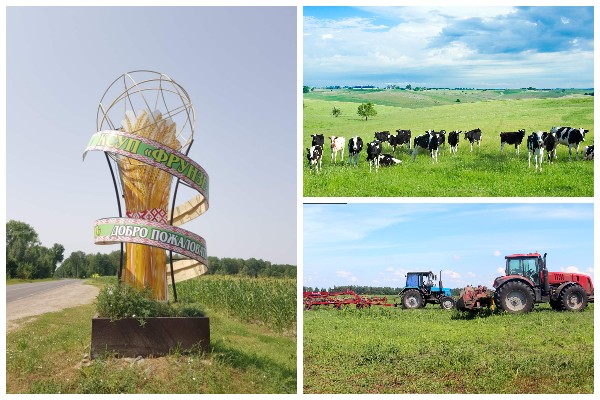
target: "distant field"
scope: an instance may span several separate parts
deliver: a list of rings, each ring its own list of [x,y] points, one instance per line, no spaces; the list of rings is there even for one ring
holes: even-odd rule
[[[500,152],[499,132],[525,129],[528,134],[535,130],[547,131],[553,126],[571,126],[589,129],[585,144],[592,144],[594,139],[593,120],[593,97],[560,91],[511,91],[504,94],[494,91],[466,91],[461,98],[459,91],[440,91],[410,92],[397,90],[355,93],[350,91],[307,93],[304,98],[304,115],[303,152],[311,143],[310,134],[319,133],[345,137],[347,141],[351,136],[360,135],[365,143],[357,168],[347,165],[347,148],[344,161],[330,166],[330,151],[326,141],[323,160],[323,170],[318,174],[310,173],[304,157],[304,195],[308,197],[333,196],[337,197],[404,196],[496,196],[501,197],[526,196],[593,196],[593,162],[568,162],[568,148],[562,145],[557,148],[558,160],[551,166],[545,162],[543,174],[535,174],[535,169],[527,169],[527,154],[525,141],[521,147],[521,155],[517,156],[513,147],[505,146],[504,153]],[[378,174],[370,173],[366,160],[366,142],[372,141],[374,132],[387,130],[395,134],[395,129],[412,129],[413,138],[429,129],[468,130],[478,127],[484,132],[481,148],[470,153],[468,142],[461,136],[458,154],[452,157],[447,149],[441,151],[438,164],[433,164],[428,154],[420,154],[413,163],[407,149],[398,149],[396,155],[404,164],[380,170]],[[356,114],[357,102],[374,101],[378,115],[366,121]],[[333,117],[330,112],[334,106],[343,111],[341,116]],[[383,153],[390,153],[391,149],[384,144]]]
[[[525,315],[495,314],[470,319],[457,311],[448,311],[432,306],[419,310],[404,310],[400,308],[376,307],[358,310],[351,306],[339,311],[330,308],[304,311],[304,393],[552,393],[594,393],[594,345],[593,324],[594,304],[581,313],[555,312],[547,305],[537,305],[533,312]]]

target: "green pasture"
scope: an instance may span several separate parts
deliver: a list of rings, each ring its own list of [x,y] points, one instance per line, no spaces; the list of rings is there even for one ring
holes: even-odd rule
[[[253,302],[232,306],[231,302],[226,305],[204,301],[206,315],[210,318],[211,350],[208,354],[194,351],[184,353],[175,349],[167,356],[141,359],[121,358],[109,355],[93,360],[89,359],[91,335],[91,319],[97,313],[95,304],[85,305],[43,315],[23,322],[20,327],[6,335],[6,393],[94,393],[98,394],[131,393],[199,394],[208,393],[297,393],[296,319],[295,280],[218,277],[208,276],[199,278],[197,283],[192,280],[180,283],[177,287],[182,289],[178,296],[182,305],[201,301],[197,290],[202,289],[204,296],[239,298],[239,294],[232,292],[244,287],[248,298],[261,297],[267,286],[295,294],[277,303],[282,309],[281,314],[293,308],[293,318],[282,316],[274,322],[264,321],[265,311],[258,310]],[[88,282],[101,287],[114,282],[114,278],[99,278]],[[218,286],[219,293],[208,291]]]
[[[304,394],[325,393],[503,393],[593,393],[594,367],[593,304],[581,313],[555,312],[547,305],[539,305],[529,314],[521,315],[493,312],[473,316],[432,306],[419,310],[407,310],[391,307],[375,307],[358,310],[350,306],[339,311],[328,307],[304,312],[304,373]]]
[[[553,126],[583,127],[589,129],[584,146],[594,142],[593,117],[593,97],[580,94],[569,94],[563,97],[527,98],[535,94],[548,96],[554,92],[523,92],[504,95],[508,100],[496,93],[486,98],[490,91],[465,91],[472,97],[472,101],[450,102],[454,94],[444,94],[446,102],[433,103],[441,91],[414,92],[398,91],[373,91],[371,99],[361,101],[374,101],[378,115],[365,120],[356,113],[358,103],[348,95],[337,95],[343,101],[333,100],[324,92],[305,94],[304,114],[303,153],[311,144],[311,134],[324,134],[326,140],[323,158],[323,169],[317,174],[309,169],[305,158],[303,159],[304,181],[304,197],[380,197],[471,196],[518,197],[541,196],[568,197],[593,196],[593,162],[569,160],[567,147],[560,144],[557,150],[558,159],[550,166],[545,158],[542,173],[536,173],[534,167],[528,168],[525,139],[518,155],[513,147],[506,146],[501,153],[499,132],[525,129],[528,134],[537,130],[548,131]],[[458,154],[451,156],[448,145],[441,148],[438,163],[433,163],[428,154],[418,154],[415,162],[411,160],[411,150],[397,148],[395,155],[403,164],[370,172],[366,157],[366,143],[373,140],[374,132],[387,130],[395,134],[396,129],[411,129],[413,138],[430,129],[460,130],[465,131],[478,127],[483,131],[481,148],[471,151],[467,140],[461,135]],[[362,137],[365,145],[360,155],[358,168],[348,164],[347,147],[342,161],[332,164],[327,136],[333,135],[348,138],[358,135]],[[428,96],[422,105],[416,100],[406,104],[408,95]],[[339,117],[332,116],[331,111],[334,106],[343,112]],[[391,147],[384,143],[383,153],[392,153]]]

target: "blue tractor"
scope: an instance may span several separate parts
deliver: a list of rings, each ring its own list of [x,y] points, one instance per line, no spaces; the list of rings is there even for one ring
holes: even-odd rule
[[[440,270],[440,277],[439,286],[435,286],[437,278],[431,271],[426,272],[408,272],[406,275],[406,285],[401,294],[401,303],[403,308],[408,309],[416,309],[425,307],[426,304],[440,304],[441,308],[446,309],[451,309],[455,307],[455,301],[451,294],[451,289],[443,287]]]

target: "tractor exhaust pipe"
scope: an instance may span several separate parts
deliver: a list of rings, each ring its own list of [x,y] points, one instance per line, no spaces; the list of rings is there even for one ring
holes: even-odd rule
[[[439,288],[441,291],[443,287],[442,280],[442,270],[440,270]]]
[[[549,295],[550,291],[550,286],[548,280],[548,270],[546,266],[546,259],[547,253],[544,253],[542,264],[543,271],[542,274],[544,281],[543,286],[545,295]]]

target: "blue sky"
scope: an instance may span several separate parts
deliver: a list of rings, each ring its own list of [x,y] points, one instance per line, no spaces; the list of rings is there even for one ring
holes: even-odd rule
[[[103,153],[93,152],[82,162],[82,154],[95,129],[98,103],[107,86],[125,72],[141,69],[163,72],[182,85],[190,95],[196,111],[196,135],[189,156],[206,170],[210,177],[210,208],[205,214],[182,227],[206,238],[208,256],[249,258],[254,257],[278,263],[296,264],[296,192],[297,16],[295,7],[59,7],[9,7],[7,11],[6,43],[7,119],[6,142],[6,218],[27,222],[36,229],[43,245],[64,244],[66,257],[73,251],[108,252],[118,249],[118,245],[98,246],[93,244],[93,226],[96,219],[118,215],[110,174]],[[184,188],[178,192],[178,204],[190,199],[195,193]]]
[[[583,272],[593,277],[593,206],[589,204],[418,204],[304,204],[304,270],[303,285],[318,288],[349,285],[404,287],[406,272],[420,270],[442,272],[444,285],[451,288],[482,284],[491,286],[493,279],[504,271],[504,256],[509,254],[535,252],[548,253],[548,268],[552,271]]]
[[[311,86],[372,84],[379,86],[390,84],[435,87],[476,87],[480,88],[533,87],[547,88],[564,87],[593,88],[593,7],[503,7],[304,7],[304,84]]]

